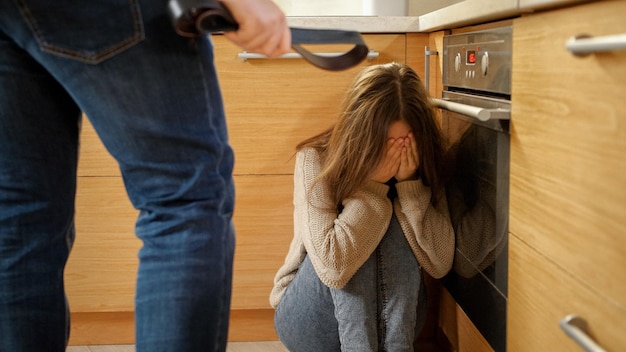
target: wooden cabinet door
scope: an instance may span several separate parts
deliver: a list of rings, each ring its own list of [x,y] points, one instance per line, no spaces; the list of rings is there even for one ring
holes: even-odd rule
[[[134,234],[134,226],[138,211],[133,208],[126,194],[117,164],[105,149],[88,120],[84,116],[81,134],[81,146],[77,185],[75,223],[77,236],[65,271],[65,285],[72,313],[93,312],[133,312],[134,306],[135,284],[138,260],[136,255],[142,243]]]
[[[626,171],[626,51],[616,51],[577,57],[566,50],[565,43],[570,37],[580,35],[605,36],[626,33],[626,23],[622,15],[626,10],[626,1],[605,1],[519,18],[514,21],[514,51],[513,56],[510,221],[511,243],[509,285],[509,320],[508,341],[515,351],[558,350],[571,351],[571,345],[524,347],[533,345],[530,341],[560,339],[557,319],[541,320],[550,311],[577,313],[577,297],[597,296],[598,313],[608,308],[626,313]],[[626,342],[622,334],[617,335],[608,324],[619,322],[622,329],[626,324],[623,314],[612,315],[604,321],[595,313],[589,313],[589,319],[594,319],[591,329],[602,334],[606,349],[621,350]],[[525,265],[542,265],[542,273]],[[564,294],[554,301],[548,296]]]
[[[589,327],[589,335],[600,345],[608,351],[622,351],[626,345],[626,335],[623,330],[626,325],[626,311],[624,307],[598,293],[595,287],[589,285],[579,278],[563,270],[551,260],[535,248],[531,247],[518,236],[511,236],[509,241],[510,255],[509,274],[512,286],[509,287],[508,328],[507,350],[512,352],[559,351],[567,352],[583,350],[561,330],[559,321],[572,313],[584,318]]]
[[[334,122],[344,93],[355,76],[362,68],[368,65],[394,61],[405,62],[406,34],[390,34],[388,35],[364,35],[365,44],[380,55],[371,61],[365,60],[356,67],[343,71],[328,71],[317,68],[301,59],[250,59],[245,62],[237,56],[243,51],[221,36],[215,36],[213,40],[216,52],[216,63],[223,95],[228,123],[230,140],[236,154],[235,175],[271,174],[293,174],[293,157],[295,145],[302,140],[326,129]],[[336,52],[345,50],[346,46],[317,46],[309,49],[321,52]]]

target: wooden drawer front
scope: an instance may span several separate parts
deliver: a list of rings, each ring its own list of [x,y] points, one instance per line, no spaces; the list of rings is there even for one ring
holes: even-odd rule
[[[585,33],[596,36],[626,33],[626,21],[622,18],[626,10],[626,1],[610,1],[589,4],[574,8],[521,18],[515,21],[513,61],[510,220],[510,231],[559,265],[566,272],[585,281],[587,286],[622,306],[626,306],[626,234],[626,51],[620,51],[577,58],[566,51],[564,44],[570,36]]]
[[[131,205],[126,195],[121,178],[117,177],[78,177],[78,183],[76,205],[76,240],[65,273],[65,281],[72,312],[94,312],[133,311],[135,284],[138,260],[136,256],[142,242],[134,235],[134,226],[138,213]]]
[[[509,302],[507,350],[516,352],[533,351],[569,352],[583,350],[562,331],[559,325],[560,320],[570,314],[577,314],[586,320],[595,341],[608,351],[622,351],[626,345],[626,335],[623,330],[626,325],[626,310],[596,293],[593,288],[584,283],[585,279],[564,271],[558,264],[548,259],[513,233],[510,237],[509,276],[510,280],[508,298]]]
[[[261,176],[235,176],[236,194],[236,208],[234,216],[234,222],[236,233],[236,246],[233,283],[232,309],[245,309],[270,308],[269,301],[269,294],[273,285],[274,275],[283,262],[293,235],[293,208],[292,204],[293,186],[293,175],[265,175]]]
[[[235,174],[293,174],[293,158],[295,147],[302,140],[326,129],[335,121],[341,101],[347,88],[358,71],[367,65],[393,61],[405,62],[405,35],[369,35],[363,36],[369,47],[380,53],[380,57],[371,61],[365,60],[361,65],[346,71],[334,72],[319,69],[300,59],[249,60],[244,62],[236,56],[241,50],[221,36],[214,36],[216,60],[228,121],[230,140],[236,154]],[[331,52],[346,49],[346,47],[320,46],[311,50]]]
[[[83,116],[83,123],[80,138],[80,156],[78,168],[78,176],[122,176],[117,163],[105,148],[86,116]]]

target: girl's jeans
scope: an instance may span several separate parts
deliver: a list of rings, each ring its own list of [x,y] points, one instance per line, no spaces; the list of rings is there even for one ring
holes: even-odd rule
[[[213,50],[210,38],[200,38],[193,45],[175,34],[166,13],[167,0],[109,0],[96,2],[77,0],[0,0],[0,352],[60,352],[65,350],[69,331],[68,305],[64,293],[63,272],[74,238],[74,205],[81,111],[88,116],[107,149],[119,163],[129,198],[140,212],[135,231],[144,243],[140,251],[136,298],[136,340],[138,352],[225,351],[230,303],[234,236],[231,220],[234,200],[232,176],[233,156],[228,140],[221,96],[213,63]]]
[[[346,351],[355,352],[382,351],[394,352],[413,351],[413,343],[418,336],[425,319],[426,307],[424,287],[421,278],[421,270],[415,258],[395,216],[393,216],[388,230],[376,250],[343,289],[331,289],[324,285],[316,274],[308,256],[303,261],[294,279],[287,288],[276,310],[275,317],[275,328],[283,344],[292,352]]]

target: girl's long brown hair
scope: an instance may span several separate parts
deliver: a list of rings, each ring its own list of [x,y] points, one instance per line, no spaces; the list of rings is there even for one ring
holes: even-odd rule
[[[441,175],[444,150],[443,141],[428,94],[415,71],[405,64],[391,63],[367,67],[355,78],[344,99],[337,122],[333,127],[298,144],[296,150],[311,146],[319,151],[321,159],[321,171],[316,182],[324,182],[329,186],[336,207],[341,209],[341,202],[355,193],[369,178],[384,156],[388,130],[393,122],[401,120],[409,125],[415,138],[419,157],[419,167],[417,173],[424,183],[432,189],[431,203],[436,203],[442,191]]]

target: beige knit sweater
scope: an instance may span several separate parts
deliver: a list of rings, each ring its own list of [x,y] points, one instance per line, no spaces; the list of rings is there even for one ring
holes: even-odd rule
[[[421,267],[433,277],[440,278],[450,270],[453,262],[455,239],[444,196],[436,208],[431,205],[431,190],[419,180],[396,183],[398,196],[392,204],[387,195],[389,186],[369,180],[364,188],[343,202],[343,209],[341,213],[331,210],[328,186],[321,183],[312,183],[320,171],[320,160],[317,151],[311,148],[304,148],[297,153],[294,175],[294,236],[284,263],[275,276],[274,287],[270,295],[270,303],[273,308],[277,306],[286,288],[293,279],[300,265],[308,254],[316,272],[323,283],[332,288],[342,288],[371,255],[385,234],[394,211],[411,248]]]

